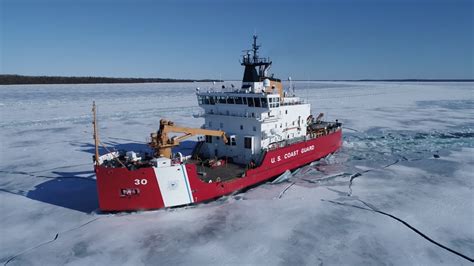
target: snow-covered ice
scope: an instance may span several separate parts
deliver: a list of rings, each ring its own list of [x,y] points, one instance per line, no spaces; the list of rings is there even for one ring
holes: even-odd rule
[[[0,86],[1,145],[0,180],[0,262],[10,265],[142,265],[227,265],[231,264],[270,265],[385,265],[472,265],[469,261],[430,242],[399,221],[371,209],[375,209],[401,219],[436,242],[468,257],[474,258],[474,83],[348,82],[296,82],[296,93],[310,102],[314,113],[324,112],[327,119],[343,121],[344,145],[339,152],[301,168],[286,181],[277,184],[267,183],[242,193],[225,197],[213,202],[180,208],[144,212],[105,214],[99,212],[92,163],[91,103],[94,99],[99,107],[100,136],[108,148],[145,149],[147,136],[157,129],[159,118],[167,118],[186,126],[200,126],[204,120],[191,118],[193,114],[199,112],[194,92],[196,87],[209,88],[211,83]]]

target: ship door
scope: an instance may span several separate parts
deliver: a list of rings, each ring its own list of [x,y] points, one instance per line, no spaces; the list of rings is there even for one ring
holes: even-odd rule
[[[254,152],[254,137],[252,136],[245,136],[244,139],[244,152],[246,161],[250,161]]]

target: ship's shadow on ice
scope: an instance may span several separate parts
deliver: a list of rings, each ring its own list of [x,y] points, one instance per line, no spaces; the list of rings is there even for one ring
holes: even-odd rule
[[[51,172],[54,174],[58,175],[58,177],[37,185],[31,190],[27,192],[26,197],[31,199],[50,204],[78,211],[86,213],[90,213],[98,209],[98,202],[96,184],[94,177],[94,173],[91,169],[90,171],[72,172]]]

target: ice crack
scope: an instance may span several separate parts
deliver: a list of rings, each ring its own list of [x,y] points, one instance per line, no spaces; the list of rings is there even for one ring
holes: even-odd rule
[[[389,213],[380,210],[376,208],[372,205],[362,200],[356,199],[367,207],[359,206],[352,204],[330,200],[326,200],[322,199],[322,201],[326,201],[335,204],[343,206],[351,207],[363,210],[375,212],[389,217],[401,223],[425,239],[439,247],[458,256],[471,262],[474,262],[474,259],[470,257],[452,249],[434,240],[407,222],[400,218]]]
[[[59,233],[60,232],[56,233],[56,234],[53,239],[46,241],[35,246],[27,249],[9,258],[4,264],[4,266],[8,265],[7,264],[15,259],[20,256],[28,252],[43,246],[51,243],[55,241],[59,238],[60,234],[62,234],[78,229],[87,225],[103,217],[98,217],[96,218],[91,220],[78,226]]]

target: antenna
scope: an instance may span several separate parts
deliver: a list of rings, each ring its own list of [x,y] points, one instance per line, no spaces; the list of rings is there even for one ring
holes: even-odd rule
[[[290,92],[293,88],[293,94],[294,92],[294,88],[292,84],[292,78],[290,77],[288,77],[289,85],[289,90]]]
[[[258,50],[260,47],[260,45],[257,45],[257,39],[258,37],[255,33],[253,36],[253,58],[254,62],[257,61],[258,57]]]
[[[94,133],[93,133],[95,149],[95,161],[96,165],[99,165],[99,152],[98,143],[99,145],[98,129],[96,115],[96,105],[94,100],[92,109],[93,115],[93,127]]]

